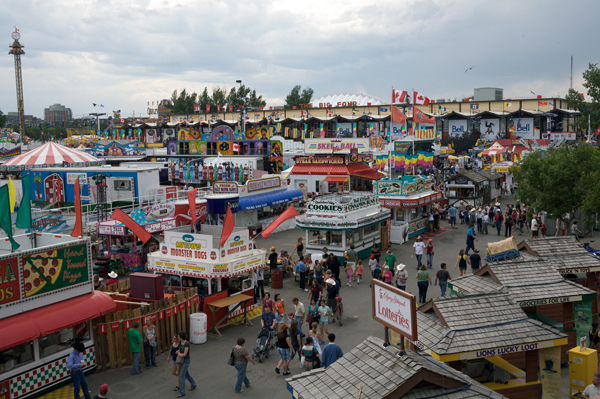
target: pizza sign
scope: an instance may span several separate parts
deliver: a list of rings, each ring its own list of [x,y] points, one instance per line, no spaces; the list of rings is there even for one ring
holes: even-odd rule
[[[28,254],[22,257],[21,268],[22,266],[22,278],[23,282],[22,287],[25,298],[29,298],[38,295],[52,292],[90,281],[87,247],[85,244],[81,244],[69,247]]]
[[[20,299],[19,285],[18,272],[19,272],[17,259],[17,257],[5,259],[0,261],[0,305],[16,301]]]

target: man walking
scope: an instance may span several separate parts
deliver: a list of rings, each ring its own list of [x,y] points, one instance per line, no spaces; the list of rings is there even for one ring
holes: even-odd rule
[[[302,291],[307,292],[306,285],[305,287],[306,281],[306,275],[307,269],[306,265],[303,260],[304,259],[300,259],[296,266],[296,272],[299,276],[300,278],[299,289]]]
[[[271,313],[271,308],[267,305],[264,310],[261,316],[261,324],[262,328],[266,328],[269,332],[269,345],[272,350],[273,348],[273,337],[274,325],[276,317],[272,311]]]
[[[416,241],[413,245],[413,247],[412,254],[416,256],[417,260],[417,268],[420,268],[423,252],[425,248],[425,244],[422,241],[422,237],[418,236]]]
[[[292,299],[292,304],[293,302],[295,310],[294,313],[294,320],[298,321],[298,327],[302,336],[302,326],[305,314],[305,306],[301,303],[297,297],[296,297]]]
[[[405,265],[403,264],[398,264],[396,268],[395,277],[396,275],[396,287],[404,291],[406,291],[406,285],[408,277],[408,273],[405,269]]]
[[[466,244],[465,254],[468,255],[469,251],[469,249],[475,249],[474,245],[474,241],[478,241],[476,237],[475,239],[475,235],[472,225],[468,230]]]
[[[83,356],[83,352],[85,351],[85,347],[83,343],[78,342],[73,344],[73,349],[74,349],[68,357],[67,362],[67,367],[71,372],[71,376],[74,386],[74,398],[79,399],[80,397],[79,393],[82,388],[85,399],[91,399],[89,392],[88,385],[83,370],[86,365]]]
[[[386,265],[388,266],[391,271],[395,270],[397,259],[395,255],[390,251],[392,250],[388,250],[387,253],[385,260]]]
[[[439,280],[439,284],[441,292],[441,296],[444,296],[447,288],[448,280],[452,280],[449,273],[446,269],[446,263],[442,263],[441,266],[441,270],[439,270],[436,274],[436,276],[434,284],[435,286]]]
[[[350,244],[350,250],[346,251],[346,254],[348,258],[347,262],[350,267],[351,267],[353,274],[353,280],[356,281],[356,266],[358,261],[358,257],[354,244]]]
[[[133,324],[133,328],[130,328],[127,333],[129,342],[129,349],[132,354],[133,360],[133,375],[139,374],[143,373],[142,372],[139,362],[139,359],[141,350],[142,338],[140,331],[138,330],[139,326],[139,322],[135,321]]]
[[[456,209],[453,204],[448,210],[448,216],[449,214],[451,228],[457,229],[456,228],[456,219],[457,209]]]
[[[256,272],[254,272],[255,302],[256,304],[258,298],[263,299],[265,294],[264,289],[264,268],[260,267]]]
[[[343,357],[343,353],[341,349],[338,345],[334,343],[335,339],[335,334],[331,333],[328,336],[329,343],[324,346],[322,353],[321,359],[321,363],[322,369],[332,365],[334,363],[340,358]]]

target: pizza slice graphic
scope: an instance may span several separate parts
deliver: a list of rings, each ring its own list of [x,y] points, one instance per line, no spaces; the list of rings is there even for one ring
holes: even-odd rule
[[[48,284],[54,285],[58,279],[64,260],[57,257],[58,251],[54,250],[38,254],[26,259],[23,268],[23,280],[25,295],[25,297],[33,296],[39,292]]]

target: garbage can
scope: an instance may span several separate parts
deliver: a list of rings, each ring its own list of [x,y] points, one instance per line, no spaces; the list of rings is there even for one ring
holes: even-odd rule
[[[190,315],[190,337],[189,341],[193,344],[204,344],[207,340],[207,315],[201,312],[199,313],[194,313]]]
[[[274,289],[282,289],[283,287],[283,274],[281,269],[277,268],[273,268],[272,270],[271,268],[271,288]]]

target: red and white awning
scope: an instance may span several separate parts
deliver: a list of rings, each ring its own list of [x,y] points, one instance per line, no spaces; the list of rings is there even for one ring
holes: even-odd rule
[[[50,142],[32,150],[26,152],[3,163],[2,166],[23,166],[46,165],[50,166],[55,165],[61,165],[64,161],[70,164],[77,163],[83,163],[87,162],[94,163],[98,163],[99,159],[87,153],[63,146],[53,142]]]

